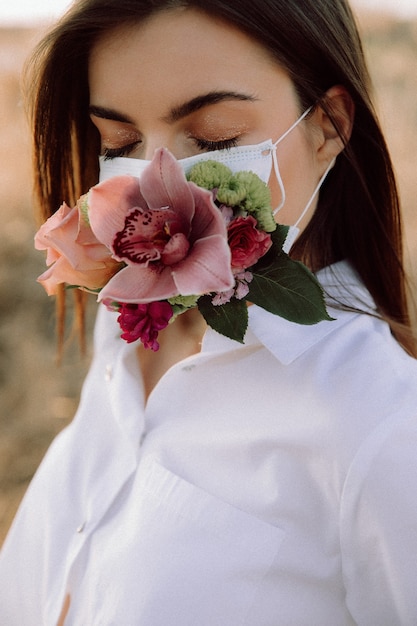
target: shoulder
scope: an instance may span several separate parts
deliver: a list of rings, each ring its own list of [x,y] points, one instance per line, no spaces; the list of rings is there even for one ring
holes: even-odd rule
[[[417,411],[417,361],[406,353],[391,334],[389,326],[374,314],[371,297],[348,267],[338,267],[320,277],[328,294],[334,296],[328,311],[335,321],[325,321],[313,326],[302,326],[282,320],[257,307],[250,307],[250,328],[264,347],[264,360],[268,368],[274,370],[274,381],[271,393],[278,397],[280,407],[287,397],[293,421],[299,416],[323,435],[323,441],[329,442],[329,453],[337,454],[337,463],[343,465],[342,474],[346,473],[359,448],[381,425],[414,416]],[[336,307],[336,300],[347,305],[348,297],[344,284],[350,292],[351,310]],[[335,271],[345,270],[345,276],[335,276]],[[360,302],[365,312],[359,310]]]

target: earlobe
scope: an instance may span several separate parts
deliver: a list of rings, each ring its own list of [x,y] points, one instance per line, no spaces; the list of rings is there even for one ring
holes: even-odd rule
[[[353,125],[355,108],[352,98],[346,88],[341,85],[336,85],[329,89],[319,103],[316,110],[316,122],[320,128],[321,144],[318,149],[318,155],[323,162],[328,162],[336,157],[344,149],[350,138]]]

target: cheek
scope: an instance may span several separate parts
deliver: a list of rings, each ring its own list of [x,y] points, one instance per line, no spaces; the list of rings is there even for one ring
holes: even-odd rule
[[[278,147],[277,156],[279,170],[285,191],[285,203],[281,210],[275,216],[277,221],[283,224],[290,225],[295,223],[309,200],[315,188],[315,181],[313,152],[310,146],[304,141],[295,140],[284,145]],[[268,184],[271,190],[273,210],[281,204],[283,197],[278,181],[277,175],[273,166]]]
[[[272,203],[272,207],[274,211],[281,203],[282,201],[282,192],[280,188],[274,166],[273,165],[268,185],[271,191]]]

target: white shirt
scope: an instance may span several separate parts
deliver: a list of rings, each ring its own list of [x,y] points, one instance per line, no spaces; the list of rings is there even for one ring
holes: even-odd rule
[[[291,324],[254,306],[249,308],[250,324],[245,346],[207,330],[201,353],[179,362],[162,377],[145,406],[134,346],[121,342],[115,315],[101,309],[96,328],[96,350],[75,420],[55,440],[29,488],[5,545],[0,563],[0,624],[7,626],[56,626],[66,594],[72,595],[65,626],[405,626],[417,625],[417,363],[398,346],[385,323],[365,314],[329,310],[337,320],[307,327]],[[357,295],[370,298],[344,263],[334,268]],[[331,289],[332,271],[321,273],[322,284]]]

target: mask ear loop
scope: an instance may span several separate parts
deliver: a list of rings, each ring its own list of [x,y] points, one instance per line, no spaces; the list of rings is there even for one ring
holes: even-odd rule
[[[286,194],[285,189],[279,167],[277,155],[277,147],[298,124],[308,115],[313,108],[312,104],[284,133],[273,145],[272,149],[273,167],[274,171],[279,187],[281,194],[281,201],[279,205],[273,210],[273,215],[276,215],[283,207],[285,203],[286,199]]]
[[[286,199],[286,194],[280,171],[276,151],[277,147],[275,143],[272,148],[273,167],[276,179],[278,183],[281,194],[281,201],[279,205],[274,209],[273,213],[274,217],[283,207],[285,203]]]
[[[289,227],[289,230],[282,249],[288,254],[294,242],[297,238],[299,234],[300,230],[298,226],[304,216],[307,212],[320,189],[323,183],[329,172],[333,167],[336,161],[336,157],[332,159],[332,160],[322,176],[319,181],[308,202],[295,224]]]
[[[293,227],[298,227],[298,225],[306,214],[318,193],[326,178],[330,171],[334,166],[336,162],[336,157],[334,157],[326,169],[324,173],[320,179],[309,200],[307,204],[301,214],[298,218]]]

